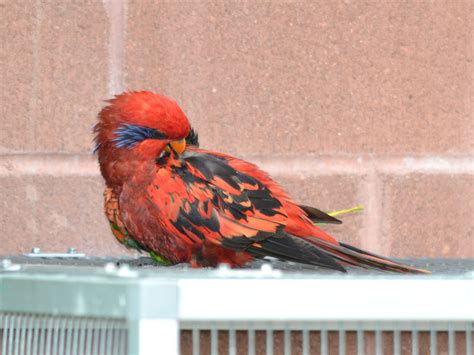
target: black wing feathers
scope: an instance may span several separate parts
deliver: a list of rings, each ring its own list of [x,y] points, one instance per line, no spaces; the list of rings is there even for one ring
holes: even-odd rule
[[[305,211],[312,222],[317,223],[318,223],[341,224],[343,222],[339,220],[316,208],[304,205],[299,205],[299,207]]]
[[[214,197],[209,201],[210,205],[219,210],[226,210],[232,215],[234,223],[241,224],[249,229],[246,213],[250,210],[258,211],[262,215],[270,217],[276,214],[283,214],[280,209],[281,203],[264,184],[255,178],[234,169],[224,157],[193,151],[187,151],[180,156],[184,164],[175,168],[186,184],[205,183],[214,191]],[[344,268],[328,253],[303,239],[290,235],[284,231],[284,224],[280,224],[273,232],[257,231],[253,237],[243,236],[224,237],[221,242],[223,247],[238,251],[246,251],[257,257],[271,256],[279,259],[323,267],[345,272]],[[204,218],[198,214],[197,205],[190,204],[187,214],[182,208],[179,213],[185,215],[180,218],[181,227],[193,231],[200,239],[202,235],[198,233],[192,228],[192,224],[198,226],[205,225],[214,231],[218,226],[213,224],[213,220],[199,221]],[[324,220],[338,223],[339,221],[314,208],[303,206],[311,219],[318,215],[318,221]],[[239,192],[237,195],[213,182],[217,177]],[[185,169],[187,164],[200,171],[205,180]],[[252,188],[243,188],[243,183],[252,186]],[[228,218],[222,214],[220,218]]]
[[[296,237],[284,232],[264,240],[258,243],[260,246],[252,246],[246,250],[257,256],[261,257],[268,256],[272,256],[282,260],[292,261],[305,264],[325,267],[343,272],[346,272],[345,268],[336,262],[333,258],[323,251],[317,248],[310,243],[300,238]]]

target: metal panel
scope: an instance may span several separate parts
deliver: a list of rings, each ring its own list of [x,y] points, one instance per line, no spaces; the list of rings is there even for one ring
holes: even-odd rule
[[[302,332],[302,345],[303,355],[309,355],[310,353],[310,346],[309,331],[308,329],[304,329]]]
[[[383,355],[382,338],[382,332],[378,329],[376,329],[375,334],[375,353],[378,355]]]
[[[474,319],[474,308],[470,307],[474,296],[474,283],[470,280],[446,280],[421,278],[415,279],[339,279],[223,279],[184,279],[179,281],[180,296],[179,311],[179,319],[192,320],[206,319],[223,321],[228,320],[255,320],[259,318],[270,320],[291,319],[304,321],[313,319],[326,320],[362,320],[369,319],[375,321],[387,320],[402,321],[411,320],[440,321],[446,319],[464,321]],[[265,302],[247,302],[244,307],[229,307],[228,304],[238,304],[243,297],[242,290],[251,290]],[[286,302],[294,294],[298,294],[298,302]],[[318,295],[318,302],[314,302],[314,295]],[[438,307],[441,302],[444,307]],[[326,290],[322,294],[319,290]]]
[[[338,345],[339,347],[339,355],[345,355],[346,353],[346,335],[345,328],[343,323],[341,323],[339,331]]]
[[[324,355],[328,355],[329,350],[328,345],[328,331],[327,331],[324,326],[320,331],[320,335],[321,339],[320,341],[321,345],[321,354]]]
[[[452,326],[449,326],[448,329],[448,354],[451,355],[456,355],[455,353],[456,351],[455,342],[454,335],[455,337],[454,331],[452,328]]]
[[[281,353],[290,354],[299,346],[296,342],[301,333],[303,355],[308,355],[317,350],[324,354],[332,354],[338,347],[340,355],[357,349],[357,354],[380,354],[388,349],[385,340],[393,336],[393,354],[402,353],[402,341],[408,333],[413,354],[424,353],[424,336],[429,334],[430,355],[435,355],[440,344],[456,355],[465,347],[467,354],[472,355],[472,332],[474,288],[472,274],[436,276],[339,275],[341,276],[254,270],[186,270],[167,269],[138,271],[128,268],[96,268],[19,267],[9,264],[7,269],[0,271],[0,322],[2,355],[38,355],[155,354],[158,347],[162,353],[177,355],[179,351],[179,329],[192,329],[192,344],[189,353],[199,355],[201,345],[210,348],[213,355],[223,351],[233,355],[240,352],[238,347],[247,348],[249,354],[259,354],[265,349],[266,354]],[[219,342],[219,331],[228,335],[228,342]],[[459,343],[458,331],[465,333],[465,346]],[[248,289],[259,296],[248,302]],[[236,331],[245,331],[247,336],[243,343]],[[436,338],[438,332],[445,332],[447,341]],[[200,336],[200,330],[210,331],[210,338]],[[265,344],[261,343],[260,331],[266,331]],[[297,294],[299,302],[287,302]],[[356,343],[351,342],[356,333]],[[283,334],[283,342],[278,341]]]
[[[255,331],[254,330],[250,328],[247,332],[248,340],[248,355],[255,355],[256,353],[255,335]],[[286,343],[285,346],[286,348]]]
[[[418,349],[419,351],[418,342],[418,330],[415,328],[414,328],[411,333],[412,352],[412,355],[418,355]]]
[[[200,333],[199,329],[195,329],[192,329],[192,341],[193,347],[192,354],[195,355],[200,355]]]
[[[229,329],[229,355],[236,355],[237,353],[236,334],[236,333],[235,329]]]
[[[249,354],[264,354],[271,355],[274,351],[285,354],[293,354],[292,342],[300,333],[302,337],[301,350],[304,355],[317,352],[323,355],[336,353],[343,354],[353,354],[356,348],[360,354],[392,354],[392,349],[387,348],[388,342],[384,343],[384,338],[393,339],[393,354],[402,354],[402,339],[400,330],[394,329],[386,334],[381,331],[382,324],[373,323],[368,325],[362,322],[349,328],[343,323],[339,323],[339,330],[329,336],[328,327],[321,323],[316,326],[312,323],[297,323],[288,321],[277,326],[267,323],[248,323],[244,326],[239,324],[237,328],[247,329],[247,344],[237,341],[235,337],[235,327],[230,323],[211,323],[194,324],[195,328],[216,333],[228,329],[229,333],[229,342],[219,347],[219,354],[226,353],[233,355],[237,353],[238,346],[247,347]],[[417,323],[412,323],[410,332],[405,332],[404,340],[408,334],[411,349],[410,353],[429,354],[433,355],[437,352],[431,348],[427,349],[428,344],[424,341],[420,343],[419,338],[429,339],[431,332],[421,334]],[[456,324],[457,329],[464,329],[466,336],[466,355],[470,355],[470,348],[472,326],[469,322],[462,325]],[[266,344],[264,349],[261,342],[258,347],[254,337],[255,331],[266,330]],[[346,340],[348,332],[354,332],[357,336],[357,342],[348,348]],[[438,325],[434,328],[448,332],[449,322]],[[283,332],[283,343],[278,340],[274,343],[274,331],[278,331],[279,336]],[[319,349],[310,349],[311,343],[318,344],[316,336],[319,336]],[[213,339],[211,334],[211,343],[203,346],[207,348],[210,344],[214,351],[210,354],[216,353],[216,348],[212,346]],[[447,339],[441,344],[446,350],[450,346]],[[329,337],[337,336],[338,342],[329,341]],[[196,336],[193,346],[203,340]],[[458,348],[453,354],[462,355]],[[204,338],[203,342],[210,341]],[[276,343],[278,348],[274,349]]]
[[[468,323],[466,329],[466,334],[465,332],[466,338],[466,355],[472,355],[472,345],[473,347],[472,338],[472,331],[473,333],[472,327],[472,323]]]
[[[266,330],[266,349],[267,355],[273,355],[273,348],[274,350],[273,341],[273,329],[269,328],[267,329]]]
[[[91,344],[120,343],[128,334],[125,320],[96,319],[90,318],[62,317],[50,315],[38,315],[27,313],[0,313],[0,328],[2,332],[1,355],[66,355],[107,354],[103,347],[91,352]],[[113,355],[126,355],[126,349],[122,346],[113,351]],[[101,327],[109,332],[100,333]],[[112,355],[112,351],[107,352]]]
[[[285,329],[284,330],[284,355],[291,355],[291,333],[289,329],[287,328]]]
[[[393,345],[394,349],[393,351],[394,355],[400,355],[401,353],[401,334],[399,330],[395,330],[393,336]]]
[[[364,335],[364,330],[358,329],[357,332],[357,355],[363,355],[365,354]]]
[[[218,355],[218,330],[215,328],[211,328],[211,354],[214,355]]]

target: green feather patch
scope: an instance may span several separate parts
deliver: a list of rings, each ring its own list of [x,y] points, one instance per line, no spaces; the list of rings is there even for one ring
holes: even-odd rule
[[[169,260],[164,257],[159,255],[152,251],[150,251],[149,254],[152,259],[157,263],[163,266],[168,266],[173,264],[169,261]]]

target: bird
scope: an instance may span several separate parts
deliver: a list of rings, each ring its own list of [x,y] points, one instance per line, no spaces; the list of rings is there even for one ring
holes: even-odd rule
[[[338,241],[321,228],[317,223],[341,223],[341,221],[314,207],[299,204],[292,199],[278,183],[256,165],[224,153],[207,150],[200,147],[197,133],[191,126],[185,113],[175,101],[163,95],[149,91],[131,91],[120,94],[109,100],[100,112],[94,130],[95,151],[97,155],[101,173],[105,181],[104,210],[112,231],[118,241],[130,248],[149,253],[152,258],[165,265],[188,263],[194,268],[213,267],[226,264],[234,268],[244,267],[256,259],[271,259],[346,272],[347,266],[404,273],[425,273],[425,270],[415,268]]]

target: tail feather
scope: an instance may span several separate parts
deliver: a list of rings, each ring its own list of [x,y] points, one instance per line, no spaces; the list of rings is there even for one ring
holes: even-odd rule
[[[358,248],[344,243],[334,244],[315,238],[303,238],[312,244],[322,249],[343,263],[349,265],[370,269],[377,269],[387,271],[403,273],[427,274],[429,271],[402,264],[390,259]]]
[[[282,232],[271,237],[255,243],[246,250],[248,252],[257,257],[271,256],[283,260],[292,261],[310,265],[319,266],[344,272],[346,272],[345,268],[341,265],[330,255],[324,250],[303,239],[284,232]]]
[[[429,273],[429,271],[408,266],[344,243],[330,242],[314,237],[298,237],[282,231],[281,231],[271,237],[251,244],[246,250],[255,257],[262,258],[266,256],[270,256],[282,260],[323,267],[344,272],[346,271],[344,266],[350,266],[368,269],[372,269],[402,273]]]
[[[314,207],[303,205],[298,206],[305,212],[310,220],[314,223],[340,224],[342,223],[342,221],[318,209]]]

